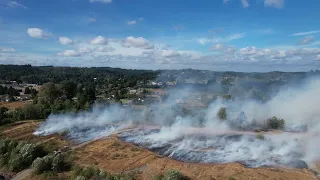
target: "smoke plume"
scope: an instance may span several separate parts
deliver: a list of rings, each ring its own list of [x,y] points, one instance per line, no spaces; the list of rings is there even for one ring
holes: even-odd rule
[[[284,165],[289,167],[304,168],[312,166],[315,161],[319,159],[320,140],[318,136],[320,129],[320,104],[320,78],[309,78],[302,83],[285,86],[266,102],[257,101],[250,98],[236,97],[231,100],[220,98],[215,99],[206,109],[186,109],[176,104],[178,100],[188,98],[191,90],[178,89],[171,92],[166,101],[160,104],[153,104],[144,110],[136,110],[115,105],[109,106],[103,109],[95,108],[88,112],[73,114],[52,115],[36,130],[35,135],[46,135],[57,133],[68,132],[66,137],[79,142],[83,142],[119,133],[122,140],[147,148],[161,154],[181,161],[205,163],[217,163],[240,162],[249,167],[275,166]],[[262,134],[253,132],[256,128],[265,128],[266,120],[274,116],[285,120],[285,125],[283,131],[270,131]],[[225,107],[227,114],[226,120],[220,120],[217,113],[221,107]],[[231,90],[236,91],[238,83],[235,83]]]

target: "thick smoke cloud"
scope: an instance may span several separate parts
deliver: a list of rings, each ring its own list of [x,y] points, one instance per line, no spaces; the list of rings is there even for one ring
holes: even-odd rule
[[[67,137],[76,141],[83,142],[118,133],[123,140],[152,150],[159,153],[182,161],[208,163],[217,163],[240,162],[250,167],[272,166],[283,165],[301,168],[312,167],[314,161],[320,159],[318,151],[320,147],[320,140],[318,136],[320,129],[320,108],[318,104],[320,100],[320,78],[308,78],[302,83],[286,86],[282,89],[268,101],[263,103],[255,100],[243,98],[236,98],[232,100],[216,99],[206,109],[195,110],[190,114],[182,114],[183,110],[176,105],[176,100],[187,97],[190,90],[180,89],[170,93],[166,101],[161,104],[153,104],[147,110],[139,111],[114,105],[104,108],[94,108],[89,112],[84,112],[76,114],[51,115],[38,129],[35,134],[40,135],[67,132]],[[269,132],[264,134],[264,138],[257,138],[257,134],[251,131],[265,125],[265,120],[274,116],[285,119],[285,132]],[[220,120],[217,116],[217,112],[222,106],[227,108],[227,120]],[[230,89],[236,90],[236,86]]]

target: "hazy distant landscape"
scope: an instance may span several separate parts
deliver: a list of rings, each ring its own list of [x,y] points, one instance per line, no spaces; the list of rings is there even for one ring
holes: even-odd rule
[[[122,143],[128,143],[138,149],[148,150],[156,154],[186,163],[213,164],[240,163],[246,168],[294,168],[297,174],[301,169],[308,169],[316,174],[319,157],[317,153],[317,141],[319,111],[316,105],[319,100],[317,94],[319,90],[319,71],[301,72],[275,72],[261,73],[219,72],[188,69],[180,70],[132,70],[113,68],[83,68],[69,67],[0,65],[1,122],[2,127],[1,154],[4,170],[8,174],[20,171],[31,165],[36,173],[49,178],[60,176],[63,171],[72,173],[63,177],[71,177],[77,167],[78,176],[87,171],[98,171],[96,164],[90,164],[93,169],[80,169],[81,155],[76,153],[83,148],[108,138],[118,138],[111,160],[129,161],[131,152],[123,152],[120,147],[126,148]],[[21,148],[32,146],[36,149],[28,151],[33,158],[24,164],[14,164],[14,157],[23,158],[18,149],[11,152],[10,148]],[[107,173],[101,176],[141,179],[140,173],[145,174],[143,169],[117,174]],[[29,132],[24,136],[14,135],[13,127]],[[57,170],[47,168],[44,164],[57,161]],[[101,175],[84,174],[88,177]],[[167,173],[180,173],[173,170]],[[191,174],[181,175],[181,177],[187,177]],[[43,151],[42,155],[34,152]],[[32,144],[18,144],[23,142]],[[69,156],[70,153],[78,155]],[[111,169],[106,168],[106,173]]]

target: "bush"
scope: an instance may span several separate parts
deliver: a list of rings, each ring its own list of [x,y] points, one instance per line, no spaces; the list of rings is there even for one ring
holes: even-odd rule
[[[270,129],[284,129],[285,123],[286,122],[282,119],[278,119],[277,117],[274,117],[267,119],[267,128]]]
[[[256,137],[257,139],[264,140],[265,138],[263,134],[257,134]]]
[[[42,158],[38,158],[33,162],[32,166],[35,170],[36,175],[37,174],[40,174],[44,172],[49,171],[51,170],[52,158],[49,154],[48,156],[46,156]]]
[[[225,107],[221,107],[218,112],[217,114],[220,120],[226,120],[227,119],[226,108]]]
[[[7,167],[10,171],[20,171],[24,169],[29,167],[32,164],[33,160],[37,158],[45,155],[45,152],[39,147],[34,144],[30,144],[22,142],[13,141],[11,140],[6,139],[4,140],[0,140],[0,165],[3,166]]]
[[[163,180],[185,180],[186,178],[183,174],[178,171],[174,170],[168,170],[164,173],[163,178]]]
[[[81,176],[78,176],[74,179],[77,180],[86,180],[86,177],[79,175]]]
[[[55,154],[52,154],[45,156],[42,158],[37,158],[32,164],[32,165],[35,169],[36,174],[40,174],[44,172],[50,172],[48,171],[57,172],[61,172],[69,170],[69,166],[70,162],[69,161],[66,157],[68,155],[64,154],[60,154],[54,155]],[[77,175],[79,175],[78,173]]]

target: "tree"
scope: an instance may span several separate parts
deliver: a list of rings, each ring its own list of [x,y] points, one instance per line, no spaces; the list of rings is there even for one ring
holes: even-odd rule
[[[4,107],[1,107],[0,110],[0,125],[5,124],[7,116],[7,113],[8,109]]]
[[[218,112],[217,114],[220,120],[226,120],[227,119],[226,108],[225,107],[221,107]]]
[[[267,128],[270,129],[284,129],[285,123],[284,119],[278,119],[277,117],[273,117],[268,119],[267,120]]]
[[[67,99],[71,99],[72,98],[76,95],[77,91],[77,84],[73,83],[75,82],[68,81],[64,81],[60,83],[60,90],[64,93],[62,94],[66,95]]]
[[[42,85],[40,90],[38,94],[38,100],[40,103],[49,104],[53,104],[55,100],[59,97],[59,91],[57,87],[54,83],[47,83]]]
[[[26,87],[24,93],[25,94],[31,94],[31,89],[30,91],[29,87]]]

